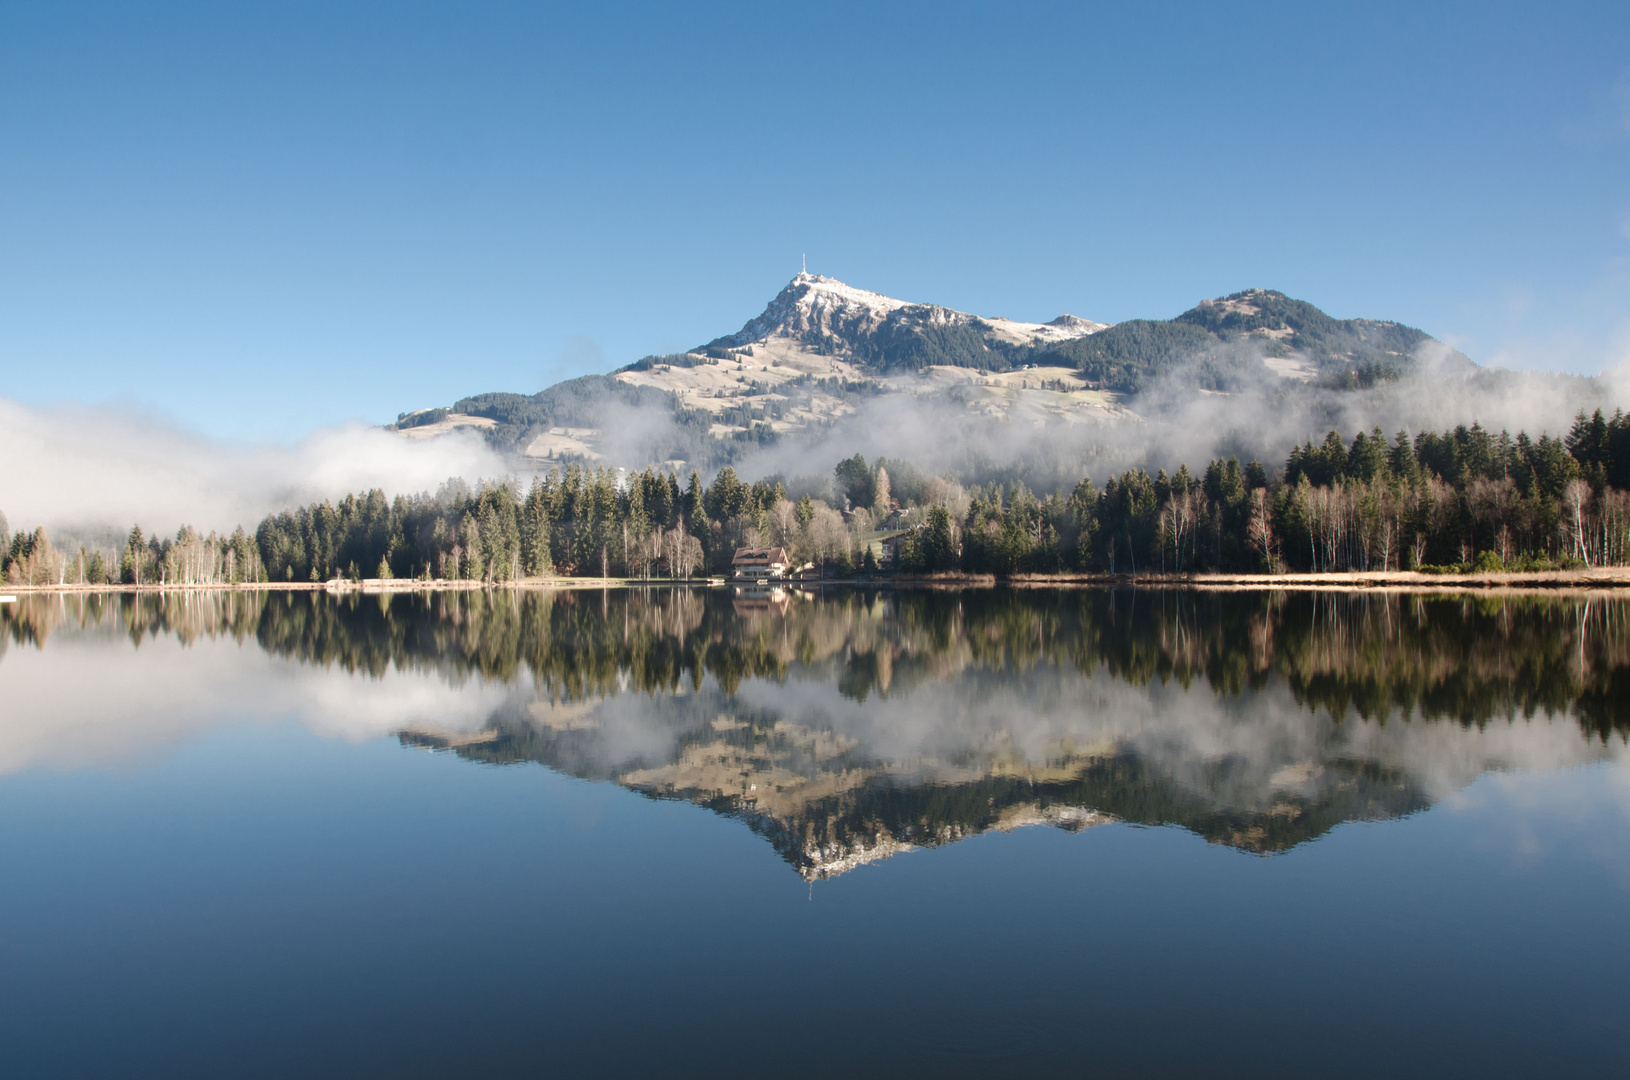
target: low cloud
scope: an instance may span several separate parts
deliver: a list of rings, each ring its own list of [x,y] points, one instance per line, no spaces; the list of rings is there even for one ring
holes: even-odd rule
[[[0,398],[0,506],[14,529],[44,524],[48,529],[140,525],[165,534],[186,523],[205,529],[251,528],[265,514],[291,506],[377,487],[392,495],[432,490],[451,477],[498,478],[508,471],[503,459],[474,432],[456,432],[430,440],[408,440],[383,429],[356,424],[318,430],[293,446],[240,444],[206,438],[150,418],[110,408],[70,407],[40,410]]]
[[[796,436],[739,464],[745,477],[822,475],[847,456],[904,458],[924,470],[976,483],[1018,477],[1041,489],[1069,486],[1085,475],[1099,482],[1130,467],[1200,469],[1214,457],[1257,458],[1270,467],[1282,463],[1292,447],[1336,429],[1348,438],[1379,425],[1389,439],[1401,428],[1412,434],[1478,423],[1492,431],[1564,434],[1578,410],[1630,406],[1630,368],[1623,364],[1594,377],[1469,367],[1446,346],[1434,343],[1417,357],[1417,370],[1404,378],[1359,390],[1329,390],[1278,379],[1248,347],[1222,348],[1173,371],[1124,402],[1138,417],[1086,416],[1077,422],[1045,422],[1016,408],[1002,418],[979,414],[949,395],[891,395],[866,401],[857,412],[810,439]],[[1196,382],[1221,370],[1236,381],[1228,394],[1197,391]]]
[[[1277,377],[1249,343],[1222,346],[1169,373],[1126,402],[1136,417],[1080,412],[1072,423],[1051,419],[1022,400],[1000,417],[981,412],[960,398],[969,387],[924,394],[893,393],[864,400],[857,412],[826,428],[796,433],[735,463],[742,477],[827,478],[838,461],[856,454],[907,460],[924,472],[976,483],[1022,479],[1039,490],[1068,489],[1085,475],[1099,483],[1131,467],[1201,469],[1213,457],[1257,458],[1272,468],[1293,446],[1336,429],[1348,438],[1379,425],[1388,437],[1476,422],[1493,431],[1563,434],[1579,409],[1630,407],[1630,341],[1626,336],[1617,365],[1594,377],[1468,366],[1446,346],[1433,343],[1418,356],[1415,373],[1362,391],[1318,389]],[[39,410],[0,398],[0,507],[14,528],[84,531],[140,525],[151,532],[170,533],[183,523],[210,530],[253,525],[268,512],[377,487],[392,495],[434,490],[451,477],[476,482],[504,477],[517,469],[471,428],[416,441],[361,423],[319,430],[294,445],[230,443],[190,433],[162,421],[115,409],[78,407]],[[687,436],[666,407],[607,402],[598,417],[601,463],[636,468],[671,457]],[[1220,374],[1230,393],[1209,393],[1194,388]]]

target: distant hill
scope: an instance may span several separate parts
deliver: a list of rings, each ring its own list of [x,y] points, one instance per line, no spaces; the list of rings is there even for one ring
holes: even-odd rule
[[[532,465],[580,460],[636,467],[657,462],[708,469],[737,459],[748,451],[832,426],[872,397],[902,395],[948,400],[982,416],[1035,423],[1110,422],[1137,417],[1138,397],[1154,386],[1225,393],[1270,383],[1356,389],[1412,371],[1423,346],[1437,344],[1427,333],[1394,322],[1333,318],[1311,304],[1258,288],[1203,302],[1171,320],[1131,320],[1113,326],[1066,314],[1041,324],[974,315],[941,306],[902,301],[825,277],[800,273],[743,328],[680,354],[647,357],[609,373],[568,380],[534,394],[481,393],[443,407],[402,414],[395,427],[412,436],[430,436],[458,426],[479,426],[490,441]]]
[[[1339,385],[1362,386],[1412,371],[1419,348],[1436,340],[1424,332],[1398,323],[1364,319],[1335,319],[1311,304],[1271,290],[1253,289],[1205,302],[1171,320],[1129,320],[1096,333],[1030,353],[1031,362],[1069,366],[1106,388],[1133,394],[1158,377],[1190,362],[1200,361],[1198,381],[1209,389],[1226,390],[1238,383],[1242,365],[1266,365],[1284,377],[1324,380]],[[1455,353],[1468,367],[1471,361]]]

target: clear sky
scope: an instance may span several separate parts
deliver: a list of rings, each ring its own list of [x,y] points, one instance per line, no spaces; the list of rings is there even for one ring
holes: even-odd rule
[[[485,390],[534,391],[558,379],[705,342],[753,317],[800,266],[903,298],[1038,321],[1065,311],[1099,320],[1173,316],[1200,299],[1252,286],[1275,287],[1339,315],[1401,319],[1456,344],[1480,362],[1592,372],[1630,357],[1630,4],[897,4],[699,5],[70,3],[0,3],[0,394],[31,405],[113,401],[216,436],[286,439],[350,417],[378,421]]]

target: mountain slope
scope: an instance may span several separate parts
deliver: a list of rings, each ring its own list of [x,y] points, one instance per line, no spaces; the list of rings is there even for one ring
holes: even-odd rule
[[[1099,423],[1138,417],[1139,395],[1155,387],[1192,393],[1314,385],[1339,390],[1397,377],[1415,368],[1417,353],[1437,342],[1424,332],[1392,322],[1333,318],[1312,305],[1269,290],[1254,289],[1203,302],[1171,320],[1133,320],[1110,326],[1065,314],[1043,324],[974,315],[942,306],[904,301],[803,272],[739,330],[679,355],[649,356],[610,373],[569,380],[532,395],[490,392],[400,417],[396,427],[421,438],[458,426],[478,425],[490,441],[534,465],[583,460],[637,467],[651,463],[713,468],[769,443],[830,427],[871,399],[892,396],[934,399],[1000,423]]]
[[[1393,322],[1360,319],[1336,320],[1313,305],[1271,290],[1252,289],[1202,303],[1169,321],[1132,320],[1107,328],[1104,332],[1044,349],[1033,355],[1036,362],[1073,367],[1104,388],[1134,394],[1155,379],[1183,365],[1194,365],[1197,385],[1216,390],[1236,389],[1243,379],[1266,367],[1280,376],[1309,380],[1317,378],[1348,385],[1368,385],[1412,371],[1420,347],[1436,340],[1422,331]]]

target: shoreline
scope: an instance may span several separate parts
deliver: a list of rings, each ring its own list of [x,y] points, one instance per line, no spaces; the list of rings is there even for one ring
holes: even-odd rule
[[[196,592],[324,592],[336,595],[382,595],[448,592],[662,588],[701,588],[736,587],[919,589],[957,590],[1008,588],[1177,588],[1204,591],[1297,591],[1442,593],[1447,592],[1510,593],[1607,592],[1630,589],[1630,566],[1559,571],[1437,574],[1402,571],[1270,574],[1217,573],[1195,574],[1026,574],[1006,576],[954,572],[926,575],[899,575],[740,583],[725,579],[533,578],[494,583],[407,579],[365,579],[360,582],[280,582],[191,585],[161,584],[118,584],[0,585],[0,595],[122,594]]]

